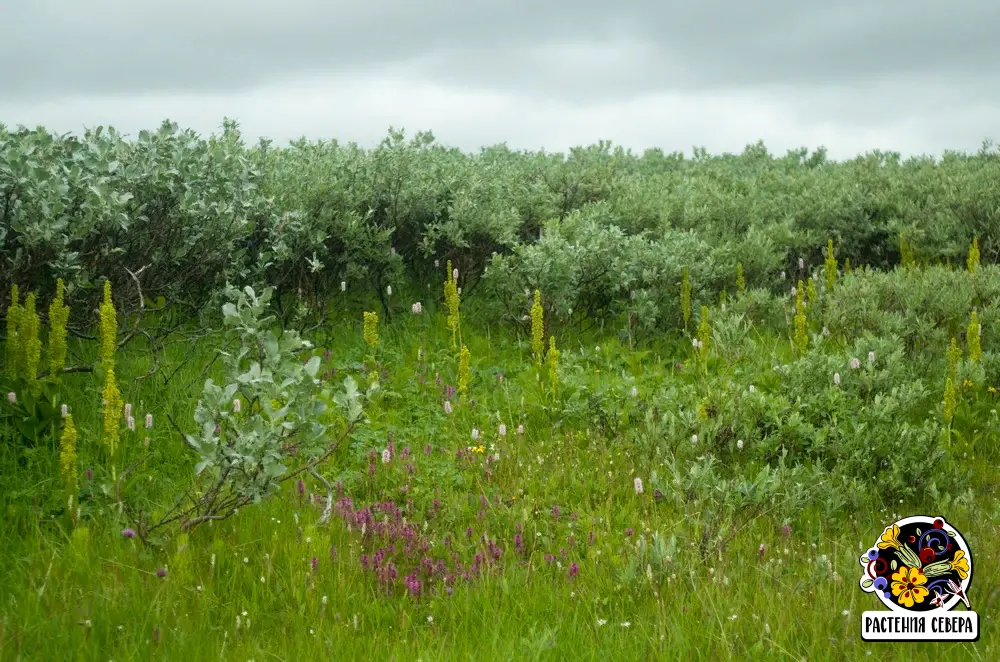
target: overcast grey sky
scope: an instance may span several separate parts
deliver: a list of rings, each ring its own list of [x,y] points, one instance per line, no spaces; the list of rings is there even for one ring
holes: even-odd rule
[[[74,131],[104,123],[132,134],[169,118],[206,133],[216,129],[225,115],[237,119],[249,137],[268,136],[283,142],[301,136],[377,143],[391,126],[433,131],[440,141],[467,149],[502,142],[516,148],[560,150],[605,139],[637,149],[654,146],[688,152],[697,144],[713,152],[738,150],[761,138],[773,152],[823,145],[838,159],[876,148],[912,154],[977,149],[984,138],[1000,139],[1000,1],[968,0],[952,3],[921,0],[766,0],[694,0],[687,2],[620,0],[419,0],[171,0],[0,0],[0,122]]]

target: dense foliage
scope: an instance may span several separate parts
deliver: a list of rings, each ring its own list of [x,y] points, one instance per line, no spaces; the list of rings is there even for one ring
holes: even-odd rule
[[[459,659],[618,658],[854,659],[871,650],[856,637],[856,615],[869,607],[854,578],[864,541],[899,514],[929,512],[956,521],[977,554],[974,608],[985,615],[977,655],[995,659],[1000,644],[987,612],[997,593],[999,502],[1000,268],[1000,152],[907,160],[875,153],[842,164],[802,151],[774,159],[758,143],[737,156],[630,154],[603,143],[562,155],[518,153],[497,146],[471,156],[395,132],[373,151],[334,143],[246,146],[233,122],[206,140],[170,124],[127,141],[109,129],[74,137],[0,129],[0,200],[6,328],[0,391],[0,583],[12,596],[0,604],[0,658],[36,654],[46,659],[393,658]],[[945,648],[931,645],[888,654],[940,656]]]

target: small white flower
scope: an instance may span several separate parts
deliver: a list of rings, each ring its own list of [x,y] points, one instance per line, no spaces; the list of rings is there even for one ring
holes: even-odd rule
[[[260,583],[264,584],[265,582],[266,581],[264,576],[261,576],[260,579]]]
[[[840,385],[841,380],[839,372],[834,374],[834,381],[835,385]]]
[[[744,446],[744,443],[742,439],[738,440],[736,445],[738,450],[742,450]]]
[[[451,414],[453,410],[452,406],[449,400],[446,400],[444,404],[444,410],[446,414]]]
[[[387,448],[382,451],[381,457],[383,464],[389,463],[391,459],[391,451]]]
[[[435,268],[439,268],[440,267],[440,263],[439,260],[436,259],[435,258],[434,263]]]
[[[522,424],[517,427],[517,432],[519,435],[523,435],[525,429],[523,424]]]
[[[860,361],[856,358],[852,358],[849,364],[851,369],[859,369],[860,365]]]
[[[698,442],[698,436],[697,434],[693,434],[691,438],[691,442],[696,445]]]
[[[452,275],[453,280],[458,280],[459,275],[459,271],[457,268],[453,268]]]
[[[427,618],[427,622],[430,624],[434,623],[433,622],[433,617],[432,615],[428,615]]]
[[[848,609],[845,609],[841,611],[842,615],[843,616],[849,616],[850,612]]]
[[[243,560],[244,564],[248,564],[249,561],[248,557],[244,557]]]
[[[346,292],[346,281],[341,281],[340,286],[341,292]]]
[[[730,616],[730,620],[733,621],[737,620],[738,616],[737,614],[733,614]]]
[[[460,287],[458,288],[457,289],[457,294],[461,295],[462,293],[462,288]]]
[[[132,407],[131,403],[126,403],[124,406],[124,416],[127,420],[132,414]]]
[[[391,285],[387,285],[386,289],[387,295],[391,297],[392,295],[392,290]]]
[[[233,400],[233,411],[238,414],[241,410],[241,402],[239,398]]]
[[[754,393],[756,389],[755,390],[755,386],[751,384],[748,389],[750,393]]]
[[[501,423],[499,426],[499,431],[498,429],[499,435],[500,437],[506,436],[507,431],[506,426],[505,424]]]
[[[869,363],[873,363],[875,360],[875,352],[873,351],[869,351],[868,355],[868,359]]]
[[[623,628],[629,628],[631,624],[629,621],[625,621],[619,624]]]
[[[134,417],[130,416],[127,419],[127,426],[130,431],[135,431],[135,421]]]
[[[781,271],[780,276],[781,279],[784,280],[786,279],[786,273],[785,271]]]
[[[65,419],[68,415],[69,413],[67,404],[62,404],[61,407],[61,417]]]
[[[477,428],[473,428],[471,434],[472,438],[474,441],[479,439],[479,431]]]
[[[797,290],[795,286],[794,285],[791,289],[791,296],[794,297],[797,295]]]
[[[598,617],[597,622],[598,627],[604,626],[607,622],[607,621],[608,620],[599,618]]]
[[[638,390],[636,386],[632,386],[630,394],[634,398],[638,397]]]
[[[323,595],[321,598],[321,603],[322,605],[326,605],[328,602],[328,597],[327,595]]]
[[[804,259],[800,257],[798,261],[799,268],[800,270],[805,268],[805,264]]]
[[[634,489],[636,494],[643,494],[643,482],[641,478],[637,476],[634,480]]]
[[[147,413],[145,417],[145,428],[147,429],[151,429],[153,425],[153,417],[151,413]]]
[[[7,398],[8,396],[8,402],[11,404],[16,404],[16,394],[13,392],[9,392]]]

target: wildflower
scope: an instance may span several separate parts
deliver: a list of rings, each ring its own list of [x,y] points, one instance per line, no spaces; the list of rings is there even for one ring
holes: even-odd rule
[[[852,358],[850,361],[850,368],[853,369],[859,369],[860,365],[860,361],[856,358]]]
[[[459,271],[456,267],[452,271],[452,279],[457,282],[459,275]]]
[[[875,359],[875,352],[873,351],[869,351],[868,356],[868,362],[870,363],[874,363]]]
[[[833,378],[835,385],[839,386],[841,381],[841,380],[840,376],[838,371],[838,373],[835,373]]]
[[[479,431],[477,428],[473,428],[471,434],[472,438],[474,441],[479,439]]]
[[[626,537],[632,537],[634,534],[634,529],[630,527],[626,529],[625,533]]]
[[[799,269],[801,270],[805,268],[805,264],[804,259],[800,257],[798,261]]]
[[[517,429],[517,433],[520,435],[524,434],[525,429],[523,424],[520,424]]]
[[[240,413],[241,409],[241,400],[238,398],[233,400],[233,409],[234,413]]]
[[[541,363],[544,351],[544,332],[543,309],[540,290],[536,289],[534,295],[534,301],[530,311],[531,318],[532,340],[531,347],[537,363]]]
[[[453,410],[452,407],[450,400],[446,400],[444,403],[444,410],[446,414],[451,414]]]
[[[605,619],[597,618],[597,623],[598,627],[605,626],[603,625],[607,624],[607,620]]]
[[[577,563],[571,563],[569,570],[569,576],[574,579],[578,574],[579,568]]]
[[[381,457],[383,464],[389,463],[391,459],[391,451],[387,448],[382,451]]]
[[[438,259],[435,259],[434,262],[434,266],[435,268],[439,268],[440,267],[440,263]]]
[[[780,276],[781,280],[785,280],[786,278],[786,273],[783,269],[783,271],[781,271]]]
[[[136,533],[134,529],[130,528],[126,528],[122,530],[121,534],[123,537],[131,539],[136,537]]]
[[[738,440],[736,445],[738,450],[742,450],[744,446],[744,443],[742,439]]]
[[[151,413],[147,413],[145,417],[145,428],[147,429],[151,429],[153,425],[153,417]]]
[[[414,314],[418,314],[422,313],[422,307],[421,302],[417,302],[411,305],[411,312]]]
[[[346,292],[346,281],[341,281],[340,286],[341,293],[342,292]]]
[[[318,569],[318,558],[314,556],[311,560],[311,569],[313,573],[316,573]]]
[[[124,406],[124,418],[129,419],[132,415],[132,407],[131,403],[126,403]]]
[[[130,431],[135,431],[135,421],[134,417],[130,416],[127,419],[127,426]]]
[[[749,385],[748,389],[750,393],[754,393],[756,389],[755,390],[755,386],[751,384],[752,385]]]
[[[378,331],[377,333],[378,316],[376,312],[364,312],[364,331],[363,335],[365,341],[373,350],[378,342]]]
[[[63,404],[62,404],[60,410],[61,408],[61,418],[65,419],[69,415],[68,406],[69,405]]]
[[[693,434],[691,438],[692,445],[693,443],[695,446],[698,442],[698,436],[697,434]]]
[[[506,426],[506,425],[502,423],[499,425],[499,429],[498,432],[500,437],[506,436],[507,431]]]
[[[625,621],[619,624],[623,628],[629,628],[631,624],[629,621]]]
[[[790,291],[792,297],[796,297],[797,295],[797,288],[794,286],[792,286],[791,291],[791,293]]]
[[[392,295],[392,290],[391,285],[387,285],[386,289],[387,295],[391,297]]]
[[[8,402],[11,404],[16,404],[16,394],[13,392],[9,392],[8,395]]]
[[[156,572],[157,577],[158,577],[162,578],[166,576],[167,572],[165,568],[158,568]]]

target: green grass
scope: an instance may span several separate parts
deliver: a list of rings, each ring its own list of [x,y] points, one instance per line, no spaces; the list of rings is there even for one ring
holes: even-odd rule
[[[57,455],[48,441],[29,451],[6,443],[1,465],[4,515],[0,531],[0,658],[15,660],[101,660],[556,659],[825,660],[1000,659],[994,617],[999,588],[1000,503],[995,499],[995,439],[986,436],[970,479],[975,495],[919,493],[893,502],[869,480],[842,504],[833,500],[851,477],[831,464],[820,473],[778,478],[775,490],[760,500],[733,497],[733,483],[690,477],[708,455],[718,459],[717,475],[738,483],[777,463],[751,437],[740,451],[713,422],[695,422],[694,405],[706,398],[714,403],[713,419],[725,418],[751,382],[763,391],[782,381],[771,365],[793,360],[782,334],[758,328],[741,340],[739,361],[716,357],[704,372],[695,368],[687,340],[666,338],[656,346],[629,348],[613,337],[559,337],[564,380],[553,398],[545,369],[533,366],[527,341],[502,328],[477,328],[463,317],[463,339],[472,352],[473,376],[470,398],[445,414],[441,390],[457,383],[457,358],[442,312],[431,310],[382,327],[379,360],[385,372],[379,394],[366,405],[367,423],[325,472],[358,507],[394,500],[427,548],[408,553],[397,540],[398,578],[388,590],[361,563],[381,545],[336,514],[327,526],[316,526],[322,507],[309,498],[322,487],[306,478],[303,496],[292,482],[277,496],[157,549],[120,535],[129,523],[116,508],[106,458],[98,445],[100,393],[89,374],[67,375],[65,391],[80,431],[80,468],[95,468],[82,490],[81,519],[74,528],[60,490]],[[966,537],[976,557],[970,599],[981,617],[981,640],[974,644],[870,644],[859,639],[861,612],[881,607],[859,588],[859,557],[893,519],[938,508]],[[123,399],[134,404],[140,429],[122,434],[127,452],[120,466],[140,462],[123,496],[145,510],[159,511],[191,482],[194,459],[166,416],[188,431],[204,377],[222,378],[218,364],[203,374],[216,346],[205,341],[165,386],[160,376],[137,380],[153,362],[137,343],[119,357]],[[364,378],[359,314],[329,325],[316,342],[333,353],[322,369]],[[418,598],[406,593],[405,570],[425,556],[466,567],[492,551],[490,540],[503,551],[467,581],[458,574],[452,593],[425,579]],[[369,454],[385,449],[391,438],[396,455],[369,475]],[[182,342],[168,347],[164,365],[179,365],[191,347]],[[154,413],[153,430],[141,430],[141,415]],[[657,534],[662,552],[639,549]],[[827,384],[814,384],[814,395],[833,398]],[[696,448],[685,431],[693,427],[703,431]],[[633,488],[636,475],[645,481],[642,495]],[[867,391],[858,401],[876,407]],[[70,347],[85,358],[90,347]]]

